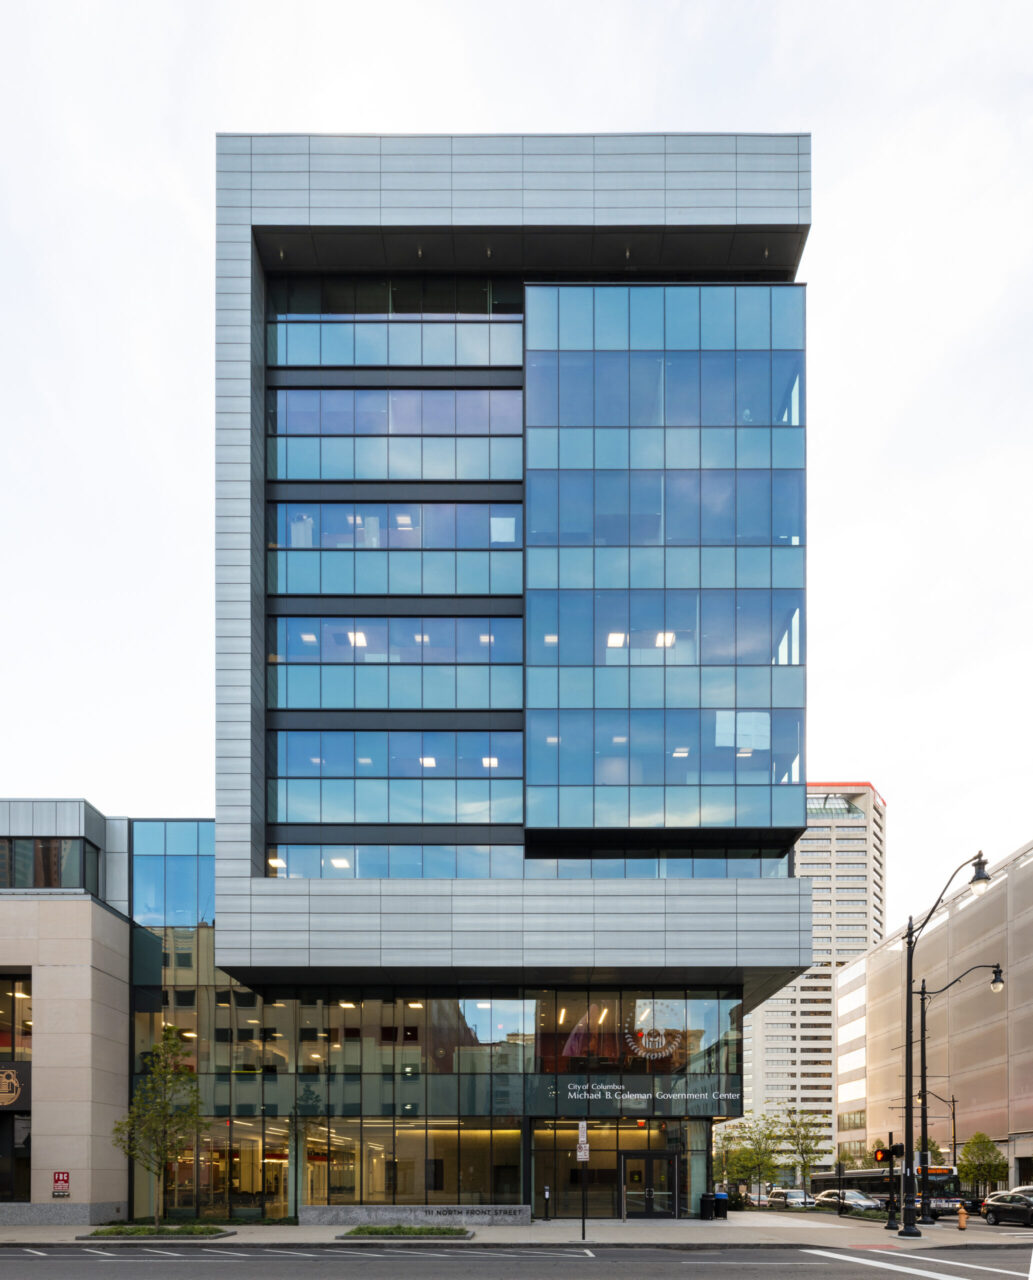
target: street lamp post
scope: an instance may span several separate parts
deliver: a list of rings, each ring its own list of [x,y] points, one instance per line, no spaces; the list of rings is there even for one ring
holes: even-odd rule
[[[921,1119],[921,1191],[922,1199],[920,1223],[924,1225],[932,1225],[935,1220],[929,1213],[928,1174],[928,1098],[926,1052],[927,1020],[927,1004],[932,997],[941,994],[976,970],[993,969],[990,989],[995,995],[1003,991],[1004,981],[1001,965],[997,963],[974,965],[938,990],[928,991],[924,977],[920,989],[920,1093]],[[953,1121],[954,1111],[952,1106],[952,1135],[957,1136]],[[957,1143],[952,1140],[952,1149]],[[952,1165],[956,1161],[952,1156]]]
[[[933,1091],[929,1090],[928,1094],[950,1108],[951,1128],[951,1165],[956,1167],[957,1163],[956,1109],[956,1099],[953,1093],[950,1099],[944,1098]]]
[[[904,1237],[920,1237],[922,1233],[916,1225],[915,1202],[916,1187],[914,1171],[913,1020],[913,963],[914,949],[919,937],[943,899],[954,878],[968,865],[973,865],[973,875],[969,884],[974,895],[984,892],[990,881],[982,851],[974,858],[967,859],[956,868],[921,924],[915,929],[913,917],[909,917],[905,940],[906,949],[905,1054],[904,1090],[905,1100],[905,1153],[903,1225],[898,1234]]]

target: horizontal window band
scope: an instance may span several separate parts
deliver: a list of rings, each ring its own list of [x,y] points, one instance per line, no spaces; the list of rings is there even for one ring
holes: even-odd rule
[[[519,369],[482,367],[472,368],[442,368],[422,367],[400,368],[357,368],[341,367],[267,368],[266,380],[268,388],[347,388],[486,389],[523,388],[523,371]]]
[[[407,502],[475,502],[481,504],[496,502],[524,502],[524,485],[520,482],[477,481],[294,481],[274,481],[266,483],[266,498],[272,502],[289,502],[348,501],[361,500]]]
[[[408,844],[523,844],[523,827],[515,825],[463,825],[387,824],[352,825],[328,824],[267,824],[266,829],[266,845],[311,844],[368,844],[375,845]]]
[[[524,728],[524,711],[471,710],[269,710],[266,717],[268,730],[366,730],[389,729],[418,731],[432,730],[519,731]]]
[[[419,616],[450,617],[523,617],[523,598],[519,596],[413,597],[391,596],[294,596],[266,597],[266,617],[408,617]]]
[[[637,850],[644,854],[655,853],[661,855],[679,854],[687,856],[710,849],[719,848],[728,852],[758,853],[762,848],[766,857],[787,854],[801,832],[795,828],[640,828],[622,827],[618,828],[530,828],[526,830],[525,857],[577,856],[579,850],[595,856],[605,856],[608,850],[620,851],[626,856]]]

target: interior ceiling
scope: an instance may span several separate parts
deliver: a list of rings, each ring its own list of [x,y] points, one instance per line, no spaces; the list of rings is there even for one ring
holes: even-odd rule
[[[630,277],[642,273],[783,280],[794,279],[809,229],[805,224],[767,227],[540,227],[422,228],[256,227],[253,232],[262,263],[269,271],[367,271],[514,272],[526,277],[607,273]]]

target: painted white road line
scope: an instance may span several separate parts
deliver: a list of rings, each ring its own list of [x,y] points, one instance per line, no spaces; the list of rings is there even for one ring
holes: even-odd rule
[[[586,1248],[584,1252],[587,1256],[595,1258],[593,1257],[597,1256],[590,1250]]]
[[[202,1251],[208,1253],[216,1254],[222,1256],[246,1258],[252,1257],[251,1254],[233,1252],[227,1249],[220,1247],[205,1247]]]
[[[83,1252],[111,1258],[116,1256],[118,1256],[110,1252],[91,1248],[84,1248]]]
[[[172,1251],[155,1248],[145,1248],[143,1251],[145,1252],[164,1255],[166,1256],[179,1257],[184,1256],[180,1254]]]
[[[48,1256],[47,1254],[41,1251],[25,1247],[23,1250],[24,1252],[38,1256]]]
[[[920,1261],[936,1263],[940,1265],[955,1266],[980,1271],[988,1271],[995,1274],[1017,1276],[1027,1280],[1027,1272],[1013,1271],[939,1258],[930,1258],[908,1252],[907,1256]],[[900,1252],[875,1249],[870,1252],[900,1257]]]
[[[310,1258],[318,1256],[312,1253],[307,1253],[293,1250],[277,1249],[268,1249],[267,1252],[284,1255],[305,1257]]]
[[[862,1258],[855,1253],[834,1253],[827,1251],[806,1248],[804,1252],[855,1265],[869,1266],[878,1269],[929,1278],[929,1280],[957,1280],[956,1273],[951,1273],[922,1269],[879,1261],[867,1256]]]

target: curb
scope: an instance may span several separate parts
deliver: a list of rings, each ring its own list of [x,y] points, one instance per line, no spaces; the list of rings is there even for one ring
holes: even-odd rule
[[[415,1236],[341,1235],[334,1237],[334,1242],[338,1241],[365,1246],[374,1246],[378,1247],[383,1245],[408,1247],[414,1244],[426,1246],[439,1246],[443,1244],[464,1244],[474,1239],[475,1233],[469,1229],[463,1235]]]

